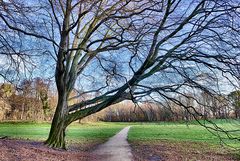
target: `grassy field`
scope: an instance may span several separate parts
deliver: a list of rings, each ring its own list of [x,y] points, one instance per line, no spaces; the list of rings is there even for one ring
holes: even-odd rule
[[[213,144],[219,144],[220,142],[219,138],[213,135],[204,128],[200,126],[195,122],[191,122],[188,126],[184,123],[163,122],[155,123],[109,123],[100,122],[96,123],[89,123],[81,124],[75,123],[70,125],[67,130],[67,140],[71,142],[80,142],[92,140],[101,140],[105,141],[116,133],[124,127],[130,125],[133,127],[130,129],[128,137],[129,141],[142,141],[159,140],[182,141],[205,142]],[[0,136],[7,136],[11,138],[17,138],[35,140],[45,140],[49,134],[50,124],[44,123],[20,123],[0,123]],[[215,123],[220,126],[226,129],[240,129],[240,121],[230,121],[216,120]],[[236,147],[240,147],[239,141],[232,141],[228,139],[223,134],[224,141],[230,145]],[[233,133],[240,136],[240,131]]]
[[[189,122],[188,127],[186,123],[160,122],[158,123],[109,123],[100,122],[96,123],[86,123],[84,124],[74,123],[69,126],[67,130],[67,141],[80,142],[86,140],[92,140],[96,139],[101,140],[105,140],[112,136],[125,126],[129,125],[133,126],[129,132],[128,138],[130,141],[143,140],[147,141],[150,140],[168,140],[187,141],[204,142],[216,144],[220,143],[219,137],[215,136],[209,132],[203,127],[199,125],[195,122]],[[44,140],[47,138],[50,127],[50,124],[46,123],[11,123],[7,122],[5,123],[0,123],[0,136],[7,136],[13,138],[17,138],[35,140]],[[240,122],[232,120],[231,121],[221,120],[215,120],[214,122],[219,126],[225,129],[234,129],[232,130],[240,129]],[[239,141],[232,141],[226,138],[226,135],[222,135],[222,137],[227,139],[223,140],[230,145],[235,146],[240,146]],[[236,135],[240,136],[240,132],[235,132]]]
[[[100,122],[102,123],[92,123],[90,124],[86,123],[84,124],[74,123],[69,126],[66,132],[67,140],[71,142],[82,142],[92,140],[100,140],[104,141],[115,134],[122,129],[125,125],[121,124],[104,123]],[[50,124],[46,123],[24,123],[18,122],[16,123],[0,123],[0,136],[7,136],[11,138],[25,139],[34,140],[46,140],[50,129]]]
[[[131,144],[134,160],[154,160],[164,158],[171,161],[180,160],[200,160],[204,161],[213,160],[240,160],[239,151],[236,151],[230,148],[223,148],[219,145],[220,141],[218,137],[212,134],[204,128],[195,122],[191,122],[187,124],[183,122],[181,123],[166,122],[148,123],[109,123],[100,122],[96,123],[85,123],[83,124],[75,123],[69,126],[66,132],[68,145],[69,149],[73,148],[85,151],[92,150],[98,144],[102,143],[122,129],[123,127],[131,125],[131,128],[128,135],[129,144]],[[7,136],[10,138],[33,140],[38,140],[42,141],[46,139],[48,135],[50,127],[50,124],[46,123],[22,123],[24,122],[12,123],[0,123],[0,136]],[[232,134],[240,137],[240,132],[236,130],[240,130],[240,122],[232,120],[228,121],[220,120],[213,120],[217,125],[225,129],[231,130],[235,130]],[[229,145],[240,148],[240,141],[234,141],[227,139],[225,135],[222,135],[223,139],[225,137],[224,141]],[[213,126],[210,124],[205,124],[208,126]]]
[[[239,150],[236,150],[236,148],[240,148],[240,141],[233,140],[229,140],[226,136],[220,133],[213,132],[220,135],[223,140],[226,144],[221,144],[219,137],[215,136],[197,123],[193,121],[187,124],[183,122],[181,123],[166,122],[152,123],[140,123],[133,125],[129,133],[128,138],[129,142],[131,143],[133,155],[135,160],[151,160],[164,158],[164,159],[172,161],[179,160],[199,160],[203,161],[216,160],[222,160],[226,161],[233,160],[240,160]],[[233,120],[213,120],[214,123],[221,128],[235,131],[231,134],[240,138],[240,132],[235,130],[240,130],[240,122]],[[205,123],[206,126],[213,127],[213,124]],[[236,147],[234,148],[228,148],[230,147]]]
[[[221,142],[218,136],[215,136],[218,134],[221,136],[223,142],[231,146],[240,148],[240,142],[236,140],[230,140],[224,133],[216,133],[218,132],[213,131],[209,132],[205,128],[194,122],[189,123],[188,126],[184,123],[160,122],[162,123],[147,123],[137,124],[132,127],[129,133],[128,137],[130,141],[143,141],[158,140],[181,141],[199,142],[203,142],[211,144],[217,144],[221,143]],[[224,120],[215,120],[214,123],[215,123],[220,127],[227,130],[231,130],[235,131],[232,134],[232,135],[240,138],[240,131],[236,131],[236,130],[240,130],[240,123],[239,121],[231,120],[226,121]],[[212,125],[208,123],[206,123],[206,125],[212,127]],[[210,132],[212,132],[216,135],[214,135]]]
[[[132,126],[129,132],[128,139],[130,144],[131,144],[134,160],[154,160],[164,158],[169,161],[182,160],[200,160],[204,161],[213,160],[239,160],[239,152],[234,152],[228,148],[219,148],[219,138],[213,135],[204,128],[200,126],[195,122],[190,122],[188,126],[184,123],[163,122],[151,123],[109,123],[99,122],[97,123],[85,123],[83,124],[75,123],[69,126],[66,132],[68,145],[68,149],[78,149],[86,152],[90,151],[99,144],[102,143],[122,129],[123,127],[131,125]],[[7,136],[10,138],[33,140],[38,140],[42,141],[46,139],[48,135],[50,127],[50,124],[46,123],[34,123],[20,122],[14,123],[7,122],[3,123],[0,123],[0,136]],[[217,125],[227,129],[231,129],[235,130],[240,129],[239,125],[239,121],[233,121],[213,120]],[[27,141],[20,142],[18,141],[12,143],[10,139],[9,144],[15,145],[20,147],[24,146],[28,148],[28,146],[39,145],[35,143],[30,145]],[[236,147],[240,147],[240,143],[226,139],[226,143]],[[45,156],[48,152],[45,153],[44,147],[34,147],[37,148],[42,148],[44,152]],[[240,133],[235,131],[235,134],[240,135]],[[35,154],[36,153],[29,148],[30,151]],[[212,125],[208,124],[206,125],[210,126]]]

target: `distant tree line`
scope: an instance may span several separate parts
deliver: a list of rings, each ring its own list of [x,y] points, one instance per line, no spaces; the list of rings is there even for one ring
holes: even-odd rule
[[[56,104],[56,97],[54,92],[50,88],[50,81],[39,78],[36,78],[32,80],[25,80],[21,81],[19,85],[6,83],[2,83],[0,86],[0,120],[30,120],[35,121],[40,120],[42,121],[51,120]]]
[[[113,105],[106,109],[96,114],[87,117],[82,121],[122,121],[126,122],[143,121],[178,121],[182,120],[187,121],[196,119],[217,118],[215,119],[232,118],[240,119],[240,90],[235,90],[226,95],[214,95],[206,92],[202,92],[194,96],[188,93],[184,96],[176,96],[176,100],[192,108],[188,111],[178,103],[163,101],[156,102],[146,101],[141,103],[135,104],[130,101],[126,101]],[[53,89],[51,81],[40,78],[36,78],[31,80],[26,79],[17,84],[4,83],[0,84],[0,120],[16,120],[39,121],[51,121],[57,102],[57,92]],[[72,92],[70,96],[74,99],[68,101],[70,105],[92,97],[92,96],[86,94],[77,100],[73,98],[79,94],[76,92]]]
[[[128,101],[112,106],[104,111],[104,113],[99,120],[106,121],[125,121],[129,122],[140,121],[188,121],[196,119],[224,119],[229,118],[240,119],[240,91],[236,90],[227,95],[213,95],[206,93],[200,93],[197,97],[198,102],[190,95],[187,97],[177,97],[176,99],[190,107],[194,107],[188,111],[184,108],[179,105],[172,102],[163,102],[155,103],[147,102],[139,104],[134,104]]]

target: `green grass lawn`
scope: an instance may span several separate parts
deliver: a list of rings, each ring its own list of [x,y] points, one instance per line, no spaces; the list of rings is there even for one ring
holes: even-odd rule
[[[128,138],[130,141],[149,141],[160,140],[179,141],[202,142],[208,143],[211,144],[217,144],[221,143],[219,137],[214,135],[208,131],[206,129],[195,122],[188,123],[188,127],[185,123],[175,123],[161,122],[159,123],[144,123],[132,126],[132,127],[129,133]],[[240,130],[240,123],[239,121],[229,120],[228,121],[222,120],[214,120],[215,123],[220,127],[230,130]],[[240,148],[240,141],[234,140],[230,140],[225,134],[212,131],[215,134],[219,134],[223,140],[225,144],[235,147]],[[234,131],[233,135],[236,136],[240,137],[240,131]],[[208,123],[205,124],[211,127],[212,127],[212,125]]]
[[[73,123],[68,127],[66,132],[67,138],[68,141],[73,142],[80,142],[92,140],[102,140],[104,141],[115,134],[122,129],[125,125],[121,124],[107,123],[93,123],[89,124],[87,123],[81,124],[77,123]],[[34,140],[46,140],[50,129],[50,124],[46,123],[23,123],[19,122],[17,123],[0,123],[0,136],[7,136],[11,138],[16,138]]]
[[[131,125],[132,127],[129,132],[128,137],[129,141],[150,141],[159,140],[182,141],[205,142],[213,144],[219,144],[219,138],[213,135],[204,128],[192,121],[187,127],[185,123],[162,122],[156,123],[109,123],[99,122],[97,123],[83,123],[85,124],[74,123],[69,126],[67,130],[67,141],[74,142],[81,142],[98,140],[105,141],[126,126]],[[44,123],[20,123],[0,123],[0,136],[7,136],[11,138],[17,138],[35,140],[44,140],[47,138],[50,128],[50,124]],[[218,125],[226,129],[240,129],[239,124],[240,126],[240,121],[232,121],[214,120]],[[232,141],[228,139],[223,140],[231,146],[240,147],[240,141]],[[240,131],[233,133],[240,136]],[[227,136],[222,135],[223,138]]]
[[[104,142],[123,128],[130,125],[131,127],[128,135],[128,139],[132,149],[133,156],[147,159],[153,156],[159,156],[168,158],[174,156],[178,158],[186,158],[186,160],[201,160],[203,155],[206,157],[202,160],[210,160],[215,157],[218,160],[226,160],[226,158],[235,158],[235,160],[240,160],[239,151],[231,148],[221,147],[220,144],[219,137],[215,136],[194,121],[187,124],[183,122],[167,122],[145,123],[107,123],[103,122],[91,123],[82,123],[84,124],[74,123],[67,128],[66,137],[68,149],[77,149],[83,151],[90,151],[99,144]],[[50,128],[50,123],[5,122],[6,123],[0,123],[0,136],[8,136],[9,138],[26,139],[30,140],[43,141],[47,139]],[[219,126],[228,129],[239,130],[240,121],[236,121],[212,120]],[[223,139],[227,144],[235,147],[240,148],[240,141],[232,141],[228,139]],[[240,136],[240,132],[235,130],[234,134]],[[207,124],[208,126],[212,126],[211,124]],[[226,137],[223,134],[222,137]]]

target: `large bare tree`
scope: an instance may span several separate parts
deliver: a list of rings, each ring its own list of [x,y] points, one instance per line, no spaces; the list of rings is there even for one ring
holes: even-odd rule
[[[220,81],[228,82],[227,88],[233,87],[238,88],[239,74],[239,2],[232,0],[193,0],[189,1],[177,0],[83,0],[44,0],[23,2],[16,0],[1,1],[0,17],[4,25],[11,30],[29,37],[29,45],[32,39],[39,39],[46,43],[46,49],[52,57],[56,63],[55,78],[58,91],[58,101],[49,136],[46,142],[50,147],[65,148],[65,131],[68,125],[72,122],[97,112],[111,105],[127,99],[134,102],[150,100],[158,102],[169,100],[183,107],[191,114],[194,112],[201,116],[193,107],[175,99],[177,95],[190,98],[199,103],[193,94],[185,94],[203,91],[210,93],[221,93],[227,86]],[[69,97],[73,89],[80,89],[79,98],[87,93],[91,97],[75,104],[71,105],[67,102],[79,96]]]

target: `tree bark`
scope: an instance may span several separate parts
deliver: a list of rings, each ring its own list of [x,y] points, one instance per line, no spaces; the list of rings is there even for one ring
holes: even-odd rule
[[[62,96],[59,97],[59,98],[57,107],[54,116],[51,127],[48,139],[45,142],[49,147],[56,148],[66,149],[65,138],[65,131],[68,124],[67,124],[65,119],[67,115],[66,111],[67,107],[67,98]]]

